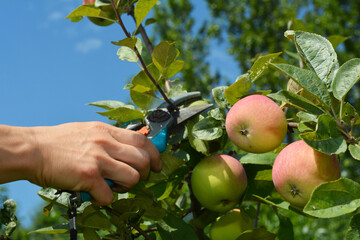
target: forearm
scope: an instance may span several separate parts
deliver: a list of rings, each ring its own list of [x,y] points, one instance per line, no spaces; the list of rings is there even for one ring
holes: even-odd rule
[[[19,127],[15,127],[3,125],[0,125],[0,183],[4,183],[19,180],[30,180],[31,176],[32,169],[34,165],[35,146],[34,144],[33,137],[31,132],[31,128]]]

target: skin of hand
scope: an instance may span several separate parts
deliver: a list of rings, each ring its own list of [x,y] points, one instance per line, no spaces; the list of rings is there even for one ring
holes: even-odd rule
[[[56,126],[44,127],[13,127],[0,125],[0,183],[21,180],[27,180],[39,186],[75,191],[87,191],[93,196],[93,203],[97,205],[107,205],[111,203],[114,197],[112,191],[124,192],[130,189],[140,181],[146,179],[150,170],[160,171],[162,166],[159,153],[154,144],[142,134],[129,130],[119,128],[100,122],[85,122],[81,123],[68,123]],[[103,179],[112,179],[116,185],[112,190]]]

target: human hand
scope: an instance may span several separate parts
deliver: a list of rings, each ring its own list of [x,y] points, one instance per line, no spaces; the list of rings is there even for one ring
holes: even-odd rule
[[[115,127],[104,123],[96,122],[85,122],[83,123],[69,123],[51,127],[36,127],[32,128],[32,135],[37,147],[34,155],[33,170],[28,178],[29,181],[41,186],[76,191],[85,191],[90,193],[94,198],[93,202],[98,205],[106,205],[111,203],[113,199],[112,189],[108,186],[104,179],[111,179],[116,185],[113,189],[114,191],[123,192],[127,191],[141,180],[146,179],[149,173],[150,168],[155,171],[160,171],[162,165],[160,159],[160,155],[154,144],[142,134],[136,132]]]

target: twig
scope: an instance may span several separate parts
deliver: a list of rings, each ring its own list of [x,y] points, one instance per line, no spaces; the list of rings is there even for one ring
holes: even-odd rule
[[[258,223],[258,219],[260,212],[260,208],[261,204],[259,201],[257,204],[256,215],[256,217],[254,221],[254,228],[257,228]]]
[[[162,89],[157,82],[153,77],[148,70],[144,61],[138,50],[135,45],[134,49],[134,53],[135,52],[143,68],[143,70],[145,73],[156,87],[157,88],[164,99],[171,107],[172,108],[177,111],[180,109],[172,103],[168,98]],[[111,0],[111,3],[116,15],[118,20],[117,22],[121,27],[126,36],[126,37],[131,38],[131,35],[127,30],[122,20],[119,12],[115,4],[114,0]]]

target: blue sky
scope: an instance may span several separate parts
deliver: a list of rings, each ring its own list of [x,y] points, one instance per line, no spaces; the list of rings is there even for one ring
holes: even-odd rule
[[[17,1],[3,1],[1,20],[2,38],[0,46],[0,124],[19,126],[48,126],[77,121],[106,121],[105,118],[95,113],[96,108],[85,104],[100,100],[111,100],[128,101],[128,91],[123,88],[127,81],[140,70],[137,64],[120,61],[116,56],[117,47],[111,44],[110,41],[117,41],[125,37],[120,28],[114,24],[108,27],[99,27],[94,25],[86,19],[75,24],[64,18],[74,9],[81,4],[83,0],[59,0],[55,1],[43,0],[19,0]],[[19,204],[18,216],[24,224],[28,226],[34,208],[41,209],[44,203],[36,193],[39,187],[25,181],[20,181],[6,184],[9,190],[9,196]],[[229,79],[235,79],[240,73],[230,57],[226,54],[225,45],[212,48],[209,61],[212,65],[214,71],[219,70]],[[196,5],[195,11],[199,12],[205,9],[203,1],[193,1]],[[135,24],[125,16],[124,21],[130,31]],[[195,14],[204,18],[206,14]]]

